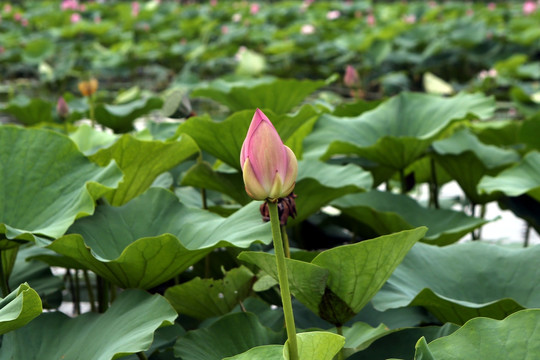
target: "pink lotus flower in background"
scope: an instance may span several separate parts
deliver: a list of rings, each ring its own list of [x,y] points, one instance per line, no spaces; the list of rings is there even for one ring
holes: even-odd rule
[[[241,150],[240,159],[246,191],[250,197],[256,200],[263,200],[267,199],[274,200],[288,196],[293,191],[297,175],[298,165],[295,154],[289,147],[285,146],[276,130],[270,121],[260,109],[257,109],[253,117]]]
[[[326,15],[326,18],[329,20],[333,20],[338,19],[341,15],[340,11],[338,10],[331,10],[333,11],[329,11]]]
[[[229,29],[228,26],[224,25],[222,26],[221,27],[221,31],[222,35],[225,35],[229,33]]]
[[[488,10],[493,11],[496,9],[496,4],[493,2],[489,2],[487,6]]]
[[[537,8],[537,4],[534,2],[530,0],[527,0],[523,5],[523,12],[525,15],[529,15],[535,12]]]
[[[5,52],[5,48],[2,46],[0,46],[0,55],[4,53]]]
[[[366,20],[367,24],[372,27],[373,26],[375,25],[376,21],[375,16],[371,13],[367,15]]]
[[[210,0],[210,5],[213,7],[217,6],[218,2],[218,0]]]
[[[70,22],[73,23],[78,23],[81,19],[81,17],[79,13],[73,13],[70,18]]]
[[[22,14],[20,13],[15,13],[14,16],[13,15],[15,21],[21,21],[22,17]]]
[[[93,22],[97,24],[101,23],[101,16],[99,15],[95,15],[93,19],[95,21]]]
[[[474,10],[469,8],[468,10],[467,8],[466,15],[469,16],[473,16],[474,14]]]
[[[83,4],[82,3],[79,7],[79,11],[83,12],[86,11],[86,6]]]
[[[67,103],[63,97],[60,97],[57,102],[56,109],[57,113],[60,118],[65,118],[68,116],[69,112],[69,108]]]
[[[250,12],[252,15],[256,15],[260,10],[260,5],[257,3],[253,3],[250,7]]]
[[[305,35],[313,34],[315,31],[315,27],[313,25],[309,24],[306,24],[301,27],[301,33]]]
[[[359,85],[359,77],[358,73],[354,67],[350,65],[347,65],[344,77],[344,84],[348,87],[353,87]]]
[[[61,4],[61,8],[63,11],[68,10],[78,10],[79,7],[78,2],[77,0],[63,0]]]
[[[10,13],[12,9],[12,6],[8,3],[9,4],[5,4],[3,8],[3,12],[6,13]]]
[[[20,21],[20,22],[23,27],[27,27],[29,23],[28,20],[29,19],[23,18]]]
[[[131,13],[133,17],[137,17],[139,15],[140,9],[140,4],[137,2],[132,2],[131,5]]]
[[[412,14],[405,15],[403,19],[405,23],[412,24],[416,23],[416,15]]]

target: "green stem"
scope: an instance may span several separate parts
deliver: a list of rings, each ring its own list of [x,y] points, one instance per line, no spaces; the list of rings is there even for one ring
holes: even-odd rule
[[[290,258],[290,250],[288,236],[286,229],[286,226],[281,226],[281,233],[283,240],[284,250],[285,256],[286,258]]]
[[[344,352],[343,354],[344,349],[342,348],[337,355],[337,360],[344,360]],[[337,334],[343,336],[343,330],[342,326],[339,326],[335,329],[337,329]]]
[[[524,247],[528,247],[529,246],[530,234],[531,226],[528,222],[527,224],[524,235]]]
[[[74,307],[74,312],[77,316],[81,313],[81,309],[80,305],[81,301],[80,292],[79,271],[76,269],[74,269],[74,278],[75,286]]]
[[[143,352],[140,352],[136,353],[137,357],[141,360],[148,360],[148,359],[145,353]]]
[[[401,194],[406,194],[406,179],[405,174],[403,169],[400,169],[399,173],[401,188]]]
[[[103,313],[107,310],[108,306],[108,287],[107,280],[106,280],[100,276],[97,276],[97,280],[98,300],[98,312]]]
[[[91,309],[92,312],[96,312],[95,299],[92,284],[89,277],[88,271],[85,269],[83,272],[84,277],[87,290]]]
[[[91,122],[92,128],[95,128],[94,110],[94,105],[93,96],[92,94],[90,97],[89,95],[89,115]]]
[[[476,212],[476,205],[477,204],[473,203],[471,205],[471,216],[474,217]],[[473,231],[475,230],[471,231],[472,240],[474,241],[478,240],[478,237],[475,231]]]
[[[279,216],[277,207],[277,203],[267,201],[270,215],[270,219],[278,273],[278,277],[281,293],[285,322],[289,345],[289,356],[290,360],[299,360],[295,326],[290,292],[289,288],[287,271],[281,234]]]
[[[4,270],[4,262],[3,255],[4,251],[0,249],[0,284],[2,291],[2,297],[5,297],[4,298],[10,293],[9,288],[7,276],[6,272]]]
[[[432,156],[430,160],[431,168],[431,181],[430,185],[431,189],[430,196],[431,194],[431,201],[430,201],[435,208],[438,209],[440,208],[439,201],[439,190],[435,162]]]

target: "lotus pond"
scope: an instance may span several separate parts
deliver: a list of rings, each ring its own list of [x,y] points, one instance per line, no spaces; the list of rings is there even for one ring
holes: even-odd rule
[[[123,359],[182,360],[483,359],[539,359],[540,351],[540,103],[540,4],[533,1],[498,2],[240,1],[46,1],[2,1],[0,15],[0,359],[97,360]],[[513,213],[519,223],[500,236],[486,235],[485,226],[509,227],[487,208]],[[287,153],[269,183],[263,182],[265,162],[282,159],[256,147],[260,143]],[[283,187],[291,184],[293,173],[296,177],[293,193]],[[268,130],[257,132],[259,122]]]

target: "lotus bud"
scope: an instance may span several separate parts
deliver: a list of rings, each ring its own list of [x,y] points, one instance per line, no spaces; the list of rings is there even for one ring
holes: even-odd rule
[[[68,105],[64,99],[63,97],[60,97],[57,102],[56,109],[58,116],[63,119],[67,117],[69,113],[69,109]]]
[[[360,81],[358,73],[355,68],[350,65],[347,65],[344,77],[344,83],[348,88],[356,87],[358,86]]]
[[[246,193],[255,200],[263,200],[268,199],[274,202],[278,199],[288,196],[294,189],[297,173],[298,166],[296,156],[290,148],[284,145],[279,135],[271,122],[261,110],[257,109],[253,117],[241,150],[240,163],[242,167]]]
[[[78,83],[78,88],[82,95],[86,97],[90,97],[91,96],[97,91],[98,87],[98,83],[97,79],[93,78],[91,78],[91,79],[87,81],[83,81]]]

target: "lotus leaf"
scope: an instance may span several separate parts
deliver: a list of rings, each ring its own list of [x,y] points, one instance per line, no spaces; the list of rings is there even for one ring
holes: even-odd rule
[[[99,206],[94,215],[76,222],[69,230],[69,234],[55,241],[48,247],[58,253],[72,258],[83,265],[121,287],[127,288],[134,287],[147,289],[157,285],[177,275],[195,263],[215,248],[221,246],[247,247],[255,241],[271,242],[269,224],[262,224],[256,201],[247,205],[226,219],[202,209],[191,208],[179,202],[176,196],[163,188],[152,188],[121,207],[106,205]]]
[[[456,360],[466,358],[499,360],[516,359],[533,360],[537,358],[540,347],[540,329],[538,325],[540,318],[540,310],[536,309],[518,311],[502,320],[487,319],[482,317],[473,319],[469,321],[453,333],[435,340],[427,344],[425,338],[421,338],[417,345],[417,350],[414,359]]]
[[[373,190],[366,193],[347,195],[332,202],[331,204],[361,223],[370,228],[378,234],[385,234],[424,225],[429,228],[423,241],[435,244],[440,246],[450,244],[457,241],[466,234],[488,222],[478,218],[470,217],[461,212],[443,209],[431,209],[423,207],[413,199],[404,195]]]
[[[327,83],[323,81],[299,80],[292,79],[262,79],[236,83],[219,80],[212,82],[205,87],[198,88],[191,93],[191,97],[208,97],[226,106],[232,111],[236,111],[249,109],[253,112],[256,108],[267,109],[271,109],[277,114],[284,114],[290,111],[310,94]]]
[[[535,262],[540,253],[540,247],[525,249],[519,249],[477,242],[470,242],[441,248],[423,244],[416,244],[408,254],[373,300],[374,307],[381,311],[402,306],[423,306],[443,322],[462,324],[474,317],[481,316],[499,319],[524,308],[540,307],[540,294],[539,285],[532,280],[540,277],[540,271]]]
[[[486,176],[482,178],[478,186],[480,192],[489,194],[498,191],[513,197],[525,194],[526,193],[538,201],[540,201],[540,152],[532,151],[525,156],[521,161],[514,166],[503,171],[496,176]]]
[[[94,201],[118,185],[123,175],[113,161],[104,168],[92,163],[79,152],[75,144],[67,137],[51,131],[28,129],[9,126],[0,126],[0,194],[0,201],[3,205],[0,215],[0,231],[9,239],[35,240],[36,237],[55,238],[62,236],[75,219],[93,213],[95,206]]]
[[[430,143],[454,121],[473,115],[482,119],[491,116],[494,110],[494,100],[479,94],[467,94],[461,93],[451,98],[443,98],[431,95],[408,93],[402,93],[379,105],[375,109],[353,118],[340,118],[329,115],[322,115],[315,127],[313,133],[306,138],[305,148],[310,150],[311,156],[319,156],[323,159],[327,159],[336,154],[355,154],[396,170],[404,169],[424,154]]]
[[[88,359],[89,354],[96,360],[109,360],[126,354],[140,352],[148,349],[152,342],[154,333],[160,326],[172,324],[177,316],[176,312],[161,295],[150,295],[144,291],[131,289],[122,292],[111,306],[104,314],[90,313],[84,314],[72,319],[60,312],[43,314],[27,326],[6,335],[0,349],[0,359],[66,359],[81,360]]]

